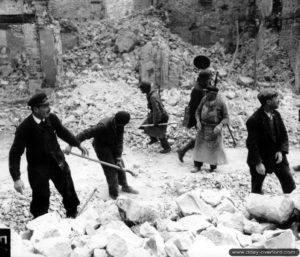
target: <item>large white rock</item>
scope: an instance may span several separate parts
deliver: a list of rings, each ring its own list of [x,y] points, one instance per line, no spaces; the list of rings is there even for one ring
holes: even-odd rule
[[[184,216],[186,216],[194,214],[201,214],[209,216],[209,217],[214,214],[214,210],[211,206],[207,204],[201,199],[199,190],[193,190],[182,195],[176,199],[176,202],[180,210]]]
[[[180,219],[176,222],[175,223],[181,231],[191,231],[199,233],[212,225],[209,221],[208,223],[209,217],[202,215],[189,215],[191,216],[186,216]]]
[[[245,218],[243,214],[239,212],[233,213],[225,212],[217,216],[218,224],[228,227],[236,229],[243,233],[244,230],[244,224]]]
[[[102,226],[97,230],[96,229],[97,234],[98,234],[107,238],[112,234],[116,234],[123,239],[126,243],[128,248],[131,249],[137,248],[142,246],[144,240],[133,233],[130,228],[125,225],[126,224],[121,221],[114,221]]]
[[[207,203],[214,207],[218,205],[221,202],[222,198],[222,194],[218,193],[220,192],[215,190],[210,189],[206,189],[200,193],[200,197]]]
[[[212,241],[215,245],[234,245],[239,247],[240,245],[238,241],[235,233],[233,233],[231,229],[220,226],[218,227],[210,227],[206,230],[201,233],[201,235],[207,238]]]
[[[107,237],[102,234],[94,234],[96,235],[92,235],[89,240],[88,240],[86,245],[88,249],[93,250],[97,248],[98,249],[105,248],[107,245]]]
[[[272,238],[267,240],[264,244],[264,247],[267,248],[295,248],[295,236],[294,236],[292,231],[291,230],[288,230],[284,231],[278,232],[278,234],[274,234]]]
[[[187,252],[187,256],[190,257],[199,257],[204,256],[202,257],[206,256],[204,255],[201,255],[203,250],[206,249],[212,249],[216,247],[216,246],[212,241],[205,237],[201,235],[198,235],[195,240],[194,242]],[[211,255],[206,255],[207,256],[211,257]]]
[[[126,241],[121,237],[117,234],[110,234],[112,235],[108,236],[106,250],[108,254],[114,257],[121,257],[126,256],[127,252],[128,254],[128,249]]]
[[[61,218],[58,213],[54,212],[52,213],[48,213],[37,218],[29,222],[28,221],[27,227],[30,231],[34,231],[30,239],[33,242],[38,242],[48,238],[55,237],[65,237],[65,238],[69,237],[72,232],[72,228],[68,220],[66,219],[61,219]]]
[[[176,236],[171,239],[179,250],[184,251],[188,250],[193,243],[195,239],[195,237],[189,232],[184,232],[186,233],[181,233],[177,236]]]
[[[88,230],[90,230],[96,227],[100,224],[99,217],[99,215],[97,211],[93,206],[89,206],[82,214],[75,219],[71,219],[70,222],[71,225],[73,230],[80,234],[84,235],[87,231]]]
[[[300,188],[298,188],[296,189],[289,194],[291,195],[289,195],[293,202],[296,209],[298,209],[300,212]]]
[[[183,257],[183,256],[172,240],[170,240],[165,243],[165,250],[168,255],[168,257]]]
[[[136,248],[138,249],[134,249],[130,251],[129,251],[125,257],[150,257],[154,255],[151,255],[146,249],[140,248]]]
[[[149,252],[153,255],[155,256],[166,257],[167,255],[165,251],[164,239],[162,237],[154,227],[152,226],[147,222],[145,222],[145,223],[141,225],[140,230],[141,235],[144,237],[148,238],[145,243],[145,248],[149,249]]]
[[[115,204],[112,204],[103,209],[99,212],[98,211],[99,217],[99,221],[102,225],[107,224],[112,221],[117,220],[121,221],[121,219],[118,208]]]
[[[252,85],[254,81],[253,79],[249,77],[243,76],[240,75],[238,78],[237,83],[240,85],[248,87]]]
[[[72,251],[71,247],[71,243],[70,239],[61,237],[55,237],[51,238],[48,238],[34,244],[35,252],[36,252],[45,256],[46,257],[54,257],[52,256],[59,257],[69,257]]]
[[[105,250],[101,249],[95,249],[93,255],[93,257],[107,257],[108,256]]]
[[[92,252],[91,251],[91,250],[86,247],[78,247],[74,249],[73,250],[71,253],[70,257],[91,257]]]
[[[159,214],[150,203],[137,201],[123,196],[124,197],[119,197],[116,202],[117,205],[121,213],[121,216],[124,215],[124,219],[134,223],[135,224],[139,224],[143,223],[147,221],[151,223],[153,223],[159,216]]]
[[[250,194],[246,202],[246,207],[250,214],[254,215],[258,219],[263,219],[268,221],[277,223],[282,224],[290,218],[294,208],[294,203],[289,197],[285,196],[275,196],[255,194]]]
[[[228,212],[233,213],[237,211],[237,210],[233,203],[230,199],[226,198],[224,198],[221,202],[216,208],[215,210],[219,213],[226,212]]]

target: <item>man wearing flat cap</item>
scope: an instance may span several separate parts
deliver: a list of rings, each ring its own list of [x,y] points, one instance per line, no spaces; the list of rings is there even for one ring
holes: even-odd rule
[[[159,140],[161,145],[163,149],[159,152],[164,154],[170,152],[171,148],[168,142],[166,134],[167,129],[167,125],[158,125],[161,123],[167,123],[169,119],[169,116],[162,103],[157,92],[152,88],[150,83],[145,81],[141,81],[139,87],[142,93],[146,94],[147,100],[147,105],[150,112],[145,120],[142,125],[150,125],[146,127],[141,127],[144,131],[150,138],[148,145],[154,144]]]
[[[248,153],[247,162],[250,168],[251,180],[251,192],[254,193],[262,194],[262,188],[264,180],[267,174],[274,172],[281,184],[282,189],[284,193],[291,193],[295,188],[295,183],[290,171],[289,164],[286,155],[288,154],[289,148],[288,135],[284,124],[280,114],[277,110],[279,106],[279,100],[277,92],[272,89],[266,89],[258,94],[258,99],[262,106],[247,120],[246,124],[248,132],[248,136],[246,141],[246,145],[248,149]]]
[[[229,116],[227,106],[224,100],[218,93],[218,88],[209,84],[206,88],[206,94],[201,101],[197,109],[195,114],[195,118],[197,122],[197,133],[193,156],[194,160],[194,169],[190,172],[194,173],[199,172],[204,163],[210,164],[210,170],[211,172],[215,171],[218,165],[222,165],[227,163],[227,158],[226,154],[224,150],[223,142],[222,129],[224,125],[228,124],[229,120]]]
[[[76,138],[81,142],[93,138],[93,142],[92,144],[95,151],[99,160],[113,164],[119,166],[120,168],[124,168],[124,163],[122,159],[124,127],[129,123],[130,119],[130,114],[125,111],[119,111],[113,116],[102,119],[98,124],[87,129],[78,134]],[[122,187],[122,191],[127,193],[138,194],[138,191],[129,186],[127,180],[126,174],[124,170],[118,170],[114,168],[101,164],[108,184],[109,194],[112,199],[116,199],[119,195],[119,185],[123,186]],[[66,148],[65,153],[67,154],[72,150],[70,145]]]
[[[49,180],[53,182],[58,191],[62,196],[67,217],[75,217],[77,213],[77,207],[79,204],[79,200],[76,194],[69,167],[62,152],[58,143],[57,136],[67,143],[77,147],[81,150],[83,155],[87,154],[87,150],[80,145],[80,143],[70,131],[62,125],[60,121],[56,115],[50,112],[50,108],[48,99],[46,93],[37,93],[28,100],[28,105],[31,109],[32,113],[17,127],[14,140],[9,153],[9,167],[10,173],[14,182],[14,187],[18,192],[23,193],[24,185],[21,179],[20,166],[21,156],[26,148],[26,154],[28,166],[28,177],[32,192],[32,199],[30,207],[30,211],[35,218],[48,212],[50,195]]]

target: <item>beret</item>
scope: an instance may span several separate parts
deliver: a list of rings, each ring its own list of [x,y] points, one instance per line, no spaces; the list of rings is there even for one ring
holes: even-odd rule
[[[39,92],[41,93],[37,93],[30,98],[27,104],[27,105],[31,107],[45,105],[49,104],[47,96],[44,92]]]
[[[275,90],[271,89],[265,89],[261,91],[257,96],[257,97],[261,104],[263,104],[268,100],[273,98],[274,97],[278,96],[278,94]]]

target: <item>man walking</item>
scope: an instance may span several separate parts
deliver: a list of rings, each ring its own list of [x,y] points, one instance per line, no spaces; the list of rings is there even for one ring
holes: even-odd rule
[[[55,114],[51,113],[47,96],[45,93],[36,93],[29,101],[27,105],[31,107],[32,113],[16,128],[15,138],[9,153],[9,170],[14,182],[14,187],[19,193],[23,193],[24,185],[21,179],[20,166],[21,156],[26,148],[26,154],[28,166],[28,177],[32,192],[32,199],[30,207],[30,211],[35,218],[48,212],[50,195],[49,180],[51,179],[60,194],[62,195],[67,217],[76,217],[77,211],[77,207],[80,203],[76,193],[72,179],[70,170],[58,143],[57,136],[69,144],[78,147],[84,156],[89,152],[82,146],[71,132],[63,126],[58,118]]]
[[[122,159],[123,145],[123,141],[124,129],[125,125],[129,123],[130,119],[130,114],[124,111],[120,111],[111,117],[104,118],[96,125],[90,128],[83,131],[77,135],[77,139],[81,142],[85,140],[93,138],[93,142],[92,144],[99,160],[113,164],[119,166],[120,168],[124,168],[124,163]],[[129,186],[127,181],[126,174],[124,170],[118,170],[114,168],[101,164],[108,184],[109,194],[112,199],[116,199],[119,194],[119,185],[123,186],[122,187],[122,191],[127,193],[138,194],[138,191]],[[68,146],[65,151],[67,155],[71,150],[71,146]]]
[[[295,188],[295,183],[290,171],[289,164],[286,157],[289,150],[288,135],[284,124],[280,114],[277,110],[279,106],[279,101],[277,92],[273,90],[267,89],[258,94],[258,98],[262,106],[247,120],[246,124],[248,132],[246,143],[248,150],[247,162],[250,168],[251,180],[251,192],[254,193],[262,194],[262,185],[267,173],[271,173],[274,172],[281,184],[282,189],[284,193],[291,193]]]
[[[166,137],[167,125],[158,125],[161,123],[168,123],[169,117],[156,91],[151,89],[151,84],[148,82],[143,82],[142,80],[139,87],[142,93],[146,94],[147,100],[147,105],[150,112],[145,120],[142,125],[151,125],[148,127],[141,127],[144,131],[144,132],[150,136],[150,141],[147,143],[150,145],[155,143],[159,140],[163,149],[159,153],[169,153],[171,150],[171,148]]]

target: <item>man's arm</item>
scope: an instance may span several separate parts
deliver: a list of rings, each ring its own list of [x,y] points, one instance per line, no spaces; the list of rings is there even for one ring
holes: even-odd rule
[[[158,98],[157,100],[157,97],[153,96],[151,96],[150,101],[151,107],[152,105],[153,119],[153,124],[158,125],[161,120],[162,115],[161,111],[159,107],[160,103]]]
[[[280,142],[279,151],[283,153],[284,154],[288,154],[289,150],[289,145],[288,134],[285,126],[280,114],[278,113],[279,126],[281,135],[280,138]]]
[[[20,167],[21,157],[24,152],[26,145],[27,135],[26,135],[24,127],[18,127],[16,131],[14,141],[11,147],[9,154],[9,169],[12,179],[15,181],[19,180],[21,176],[20,169]]]
[[[64,127],[59,119],[55,114],[51,114],[51,125],[52,123],[56,131],[57,136],[69,144],[69,145],[78,147],[80,144],[80,143],[72,133],[65,127]]]
[[[123,144],[124,132],[124,128],[118,128],[117,131],[117,144],[115,148],[114,149],[114,156],[116,160],[121,158],[123,150]]]
[[[258,144],[259,136],[258,138],[259,132],[259,127],[257,123],[254,119],[253,117],[250,117],[246,123],[247,130],[248,132],[248,136],[246,141],[246,145],[254,161],[253,165],[257,165],[263,162],[260,154],[260,152]]]
[[[82,142],[88,139],[90,139],[100,135],[104,133],[101,132],[104,130],[104,126],[101,124],[97,124],[99,125],[96,125],[84,130],[77,135],[76,137],[79,142]]]
[[[229,122],[229,115],[227,106],[224,100],[223,99],[221,103],[222,107],[222,112],[223,118],[220,123],[222,125],[220,126],[227,125]]]

